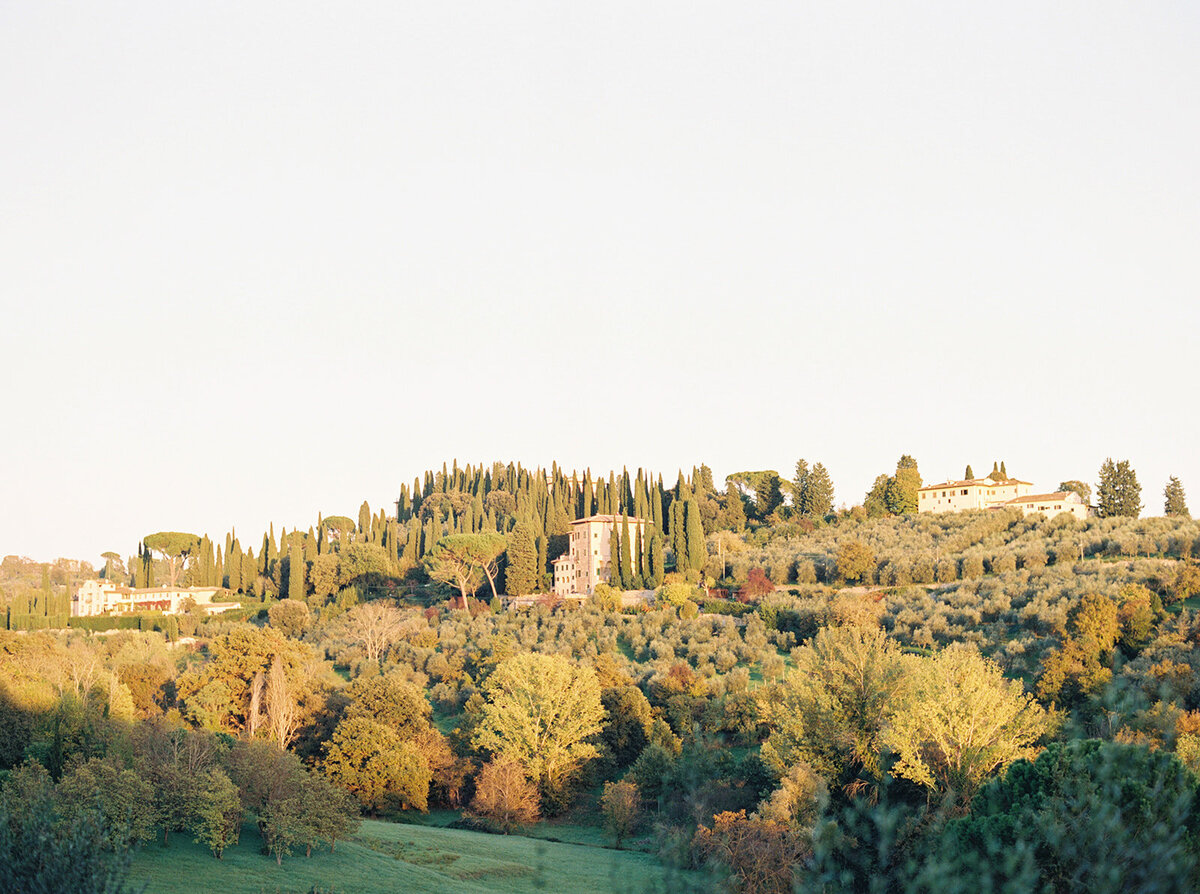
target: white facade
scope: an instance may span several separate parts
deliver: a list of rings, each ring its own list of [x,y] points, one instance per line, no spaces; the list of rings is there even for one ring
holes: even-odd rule
[[[568,551],[553,561],[553,593],[561,597],[591,595],[597,584],[610,582],[611,539],[614,525],[619,538],[625,517],[618,515],[595,515],[572,522]],[[629,516],[628,521],[631,551],[637,551],[639,530],[644,538],[649,537],[648,520]]]
[[[989,478],[945,482],[920,488],[918,492],[918,512],[952,512],[991,508],[1032,493],[1033,483],[1016,479],[994,480]]]
[[[1079,519],[1087,519],[1089,507],[1076,492],[1069,491],[1046,494],[1024,496],[1010,501],[1006,505],[1021,509],[1024,515],[1042,513],[1050,517],[1056,516],[1063,513],[1069,513]]]
[[[198,607],[211,614],[238,607],[239,603],[214,603],[213,598],[221,588],[190,588],[178,587],[134,588],[118,586],[113,581],[92,579],[82,582],[74,595],[71,606],[71,616],[84,617],[145,611],[161,611],[168,614],[178,614],[183,612],[182,604],[187,599],[192,599]]]

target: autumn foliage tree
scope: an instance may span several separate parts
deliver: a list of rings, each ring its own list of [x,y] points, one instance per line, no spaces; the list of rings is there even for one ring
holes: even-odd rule
[[[630,781],[605,782],[600,804],[606,830],[613,836],[615,848],[620,849],[622,842],[635,830],[640,814],[640,794],[636,784]]]
[[[475,796],[471,803],[469,813],[507,834],[519,826],[536,822],[539,817],[539,797],[537,787],[530,781],[522,764],[513,758],[501,755],[483,765],[475,780]]]
[[[749,570],[746,583],[738,589],[737,597],[744,602],[756,602],[764,596],[768,595],[774,591],[775,585],[767,576],[762,568],[754,567]]]
[[[700,824],[692,841],[693,852],[703,861],[726,869],[736,891],[746,894],[787,894],[793,890],[794,868],[812,849],[804,836],[788,825],[774,820],[747,817],[745,810],[723,812],[713,816],[711,825]]]

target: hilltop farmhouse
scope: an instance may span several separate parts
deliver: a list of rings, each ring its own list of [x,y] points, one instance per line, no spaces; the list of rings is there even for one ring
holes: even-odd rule
[[[602,514],[579,519],[571,523],[571,527],[568,551],[553,561],[553,593],[560,597],[591,595],[597,584],[609,582],[612,531],[617,529],[617,537],[621,536],[620,528],[626,520],[625,516]],[[628,517],[630,544],[636,549],[639,531],[644,539],[649,536],[647,529],[652,523],[642,518]]]
[[[1033,494],[1033,483],[1014,478],[994,477],[990,475],[983,479],[974,478],[955,481],[947,481],[919,488],[918,512],[954,512],[977,509],[1018,508],[1027,516],[1040,512],[1050,517],[1066,512],[1081,519],[1087,518],[1089,508],[1079,495],[1071,491]]]
[[[219,603],[212,600],[221,588],[170,587],[134,588],[119,586],[109,580],[91,580],[82,581],[71,601],[71,617],[87,617],[148,611],[160,611],[167,614],[179,614],[185,611],[184,602],[189,599],[206,613],[214,614],[238,607],[238,603]]]

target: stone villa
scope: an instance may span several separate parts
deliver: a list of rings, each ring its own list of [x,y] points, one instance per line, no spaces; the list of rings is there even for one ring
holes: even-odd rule
[[[553,561],[553,593],[560,597],[592,595],[597,584],[609,582],[612,532],[615,526],[620,537],[623,515],[595,515],[572,522],[568,551]],[[629,516],[628,520],[631,549],[636,550],[638,531],[648,538],[649,520]]]

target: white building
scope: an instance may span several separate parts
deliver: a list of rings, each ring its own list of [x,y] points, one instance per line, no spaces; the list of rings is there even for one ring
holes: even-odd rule
[[[212,601],[221,588],[158,587],[154,588],[134,588],[119,586],[109,580],[90,579],[81,583],[72,599],[71,616],[82,617],[150,611],[160,611],[170,615],[184,612],[183,604],[185,600],[190,599],[205,612],[213,614],[239,607],[239,603],[218,603]]]
[[[1017,479],[994,479],[990,476],[986,478],[948,481],[923,487],[918,490],[918,512],[948,512],[1005,507],[1021,509],[1025,516],[1041,512],[1051,517],[1065,511],[1083,520],[1088,514],[1088,507],[1078,495],[1072,492],[1033,494],[1033,483]]]

